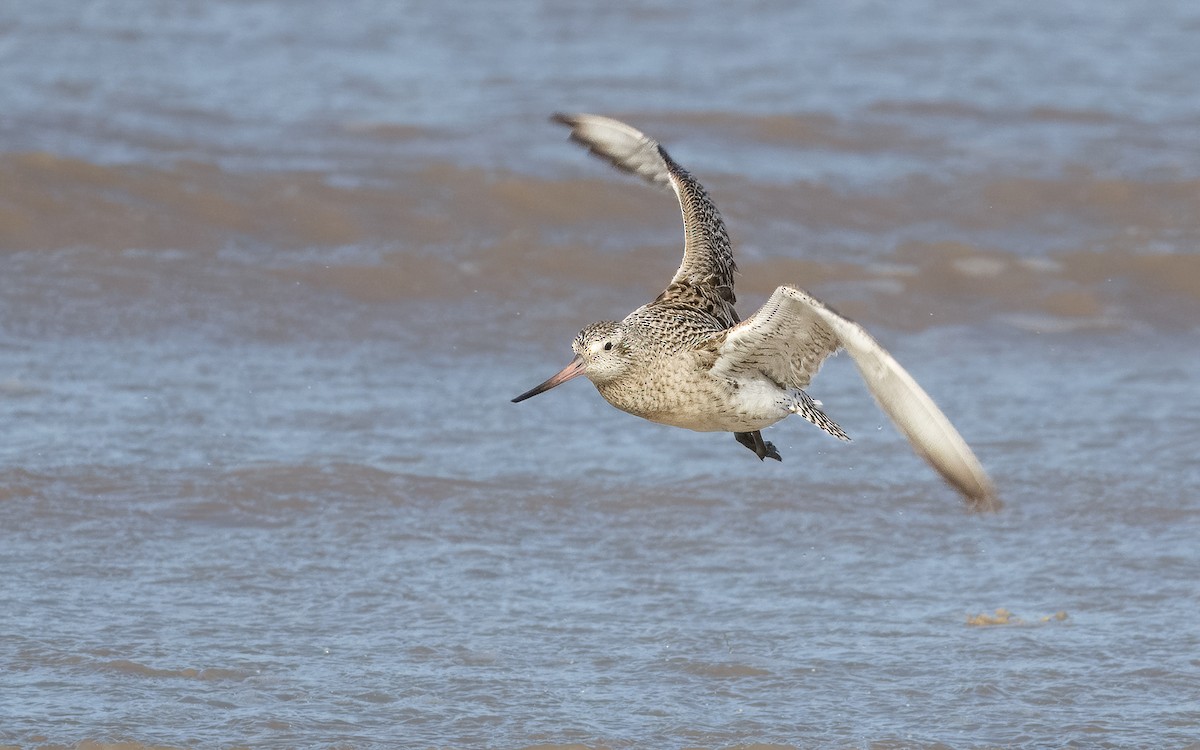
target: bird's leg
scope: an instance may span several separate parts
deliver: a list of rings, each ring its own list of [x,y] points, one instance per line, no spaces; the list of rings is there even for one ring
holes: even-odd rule
[[[734,433],[735,439],[742,445],[753,451],[762,461],[769,457],[781,462],[783,460],[772,442],[764,441],[760,431],[755,431],[750,433],[740,432]]]

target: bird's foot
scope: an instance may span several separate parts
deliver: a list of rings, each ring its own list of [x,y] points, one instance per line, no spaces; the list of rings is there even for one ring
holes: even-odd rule
[[[763,453],[757,455],[761,460],[765,460],[767,458],[771,458],[777,461],[782,461],[781,456],[772,442],[764,441],[764,449]]]
[[[771,458],[778,461],[782,461],[781,456],[773,443],[763,440],[760,430],[750,433],[734,433],[736,440],[742,445],[753,451],[761,460]]]

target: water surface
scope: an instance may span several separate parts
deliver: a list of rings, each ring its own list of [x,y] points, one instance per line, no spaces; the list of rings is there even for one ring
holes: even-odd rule
[[[1200,739],[1200,546],[1200,408],[1194,364],[1200,345],[1200,161],[1196,149],[1200,11],[1186,2],[1124,6],[830,3],[645,3],[580,9],[526,1],[469,7],[360,1],[304,9],[278,1],[184,4],[147,1],[15,4],[0,16],[0,562],[0,742],[23,747],[388,747],[789,748],[1196,747]],[[517,406],[508,401],[564,365],[572,335],[590,320],[620,317],[658,292],[679,262],[679,226],[673,199],[589,160],[546,116],[557,110],[613,113],[656,135],[711,189],[737,243],[743,315],[785,280],[803,285],[868,326],[938,400],[988,467],[1007,506],[998,516],[971,516],[885,422],[844,357],[830,362],[811,390],[855,440],[843,446],[799,420],[769,430],[785,462],[761,464],[729,437],[658,427],[612,410],[582,381]],[[1021,620],[988,627],[966,623],[1002,607]]]

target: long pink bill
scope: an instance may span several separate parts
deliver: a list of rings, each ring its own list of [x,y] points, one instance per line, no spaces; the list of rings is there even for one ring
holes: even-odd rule
[[[530,390],[512,399],[512,403],[517,403],[539,394],[576,377],[584,373],[584,362],[581,356],[576,355],[568,365],[559,372],[544,382]]]

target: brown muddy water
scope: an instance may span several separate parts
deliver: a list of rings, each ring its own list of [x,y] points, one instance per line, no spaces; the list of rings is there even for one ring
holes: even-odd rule
[[[1199,6],[1192,4],[777,3],[502,4],[50,1],[0,7],[0,744],[22,747],[673,748],[887,748],[1200,747],[1200,254]],[[844,357],[830,363],[810,390],[855,439],[844,446],[797,419],[769,430],[785,461],[761,463],[729,437],[659,427],[613,410],[583,381],[517,406],[508,400],[561,367],[582,324],[621,316],[657,293],[678,264],[680,233],[674,199],[592,161],[546,118],[556,109],[616,114],[661,139],[712,191],[737,245],[742,313],[751,312],[779,282],[800,283],[869,327],[935,397],[988,467],[1007,506],[997,515],[971,516],[885,422]]]

